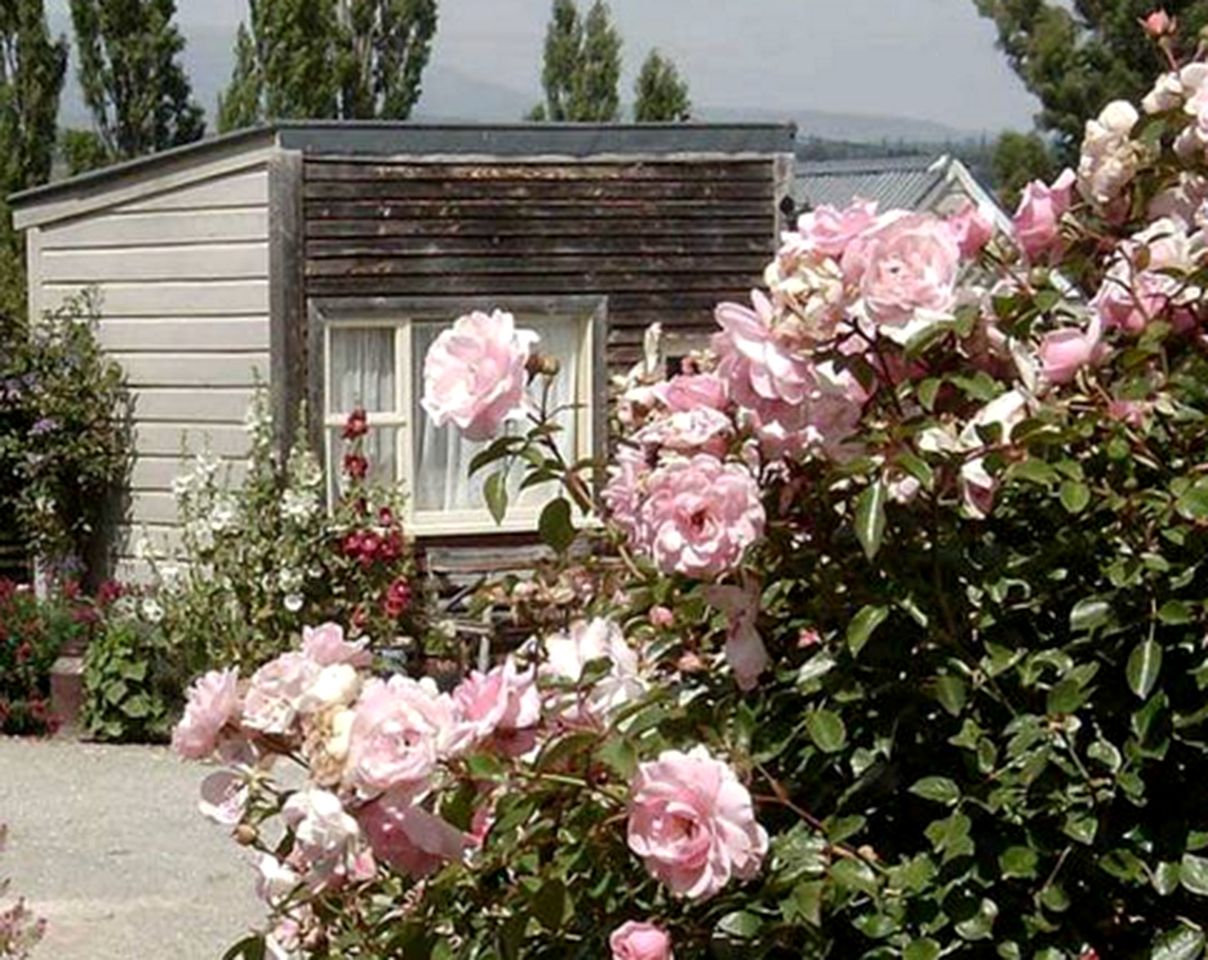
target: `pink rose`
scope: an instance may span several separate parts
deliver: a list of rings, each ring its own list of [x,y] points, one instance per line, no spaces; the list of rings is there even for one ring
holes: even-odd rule
[[[824,205],[802,215],[798,220],[797,229],[801,244],[805,250],[838,259],[852,242],[876,226],[878,222],[877,203],[857,200],[841,211],[832,206]]]
[[[447,822],[405,799],[401,800],[389,794],[359,809],[356,815],[376,858],[414,879],[421,879],[437,871],[446,863],[459,860],[470,844],[467,836]]]
[[[199,810],[204,817],[221,826],[232,827],[240,823],[244,816],[249,795],[248,785],[243,777],[226,769],[211,774],[203,780],[200,790]]]
[[[346,876],[353,865],[359,852],[360,829],[357,822],[345,809],[339,798],[330,791],[309,787],[293,794],[282,807],[282,818],[295,835],[294,855],[307,870],[307,883],[314,889],[319,889],[334,878]]]
[[[850,246],[844,254],[843,269],[850,282],[857,283],[869,317],[880,326],[903,327],[916,317],[917,312],[948,313],[956,303],[955,287],[961,260],[961,253],[956,234],[948,223],[931,214],[909,214],[891,218]]]
[[[220,735],[226,726],[238,720],[241,708],[237,690],[238,672],[235,668],[222,671],[211,671],[195,681],[190,688],[184,715],[173,731],[172,746],[177,754],[188,759],[203,759],[211,755],[218,746]]]
[[[1069,328],[1052,331],[1043,336],[1038,349],[1044,378],[1051,384],[1066,384],[1073,380],[1079,370],[1097,363],[1102,357],[1105,349],[1101,341],[1099,320],[1094,320],[1085,331],[1073,328]]]
[[[723,303],[716,308],[716,320],[722,331],[713,336],[712,345],[720,360],[718,374],[728,385],[731,394],[738,402],[748,406],[763,403],[794,406],[802,402],[813,384],[810,374],[808,357],[797,353],[777,337],[773,329],[775,317],[772,305],[760,291],[752,291],[753,309],[732,303]]]
[[[334,623],[326,623],[318,627],[303,626],[302,653],[321,666],[345,664],[360,668],[370,667],[373,657],[366,648],[369,640],[363,639],[354,643],[345,642],[343,627]]]
[[[608,938],[613,960],[674,960],[669,935],[665,930],[651,923],[629,921],[616,929]]]
[[[439,692],[430,677],[422,680],[396,675],[387,680],[373,679],[367,682],[355,707],[349,738],[347,780],[364,796],[371,797],[396,788],[415,798],[427,791],[429,779],[439,761],[453,754],[457,745],[455,713],[452,698]]]
[[[651,608],[649,612],[649,618],[651,622],[655,627],[663,629],[671,627],[675,621],[674,613],[668,608],[664,606],[658,605]]]
[[[740,465],[723,462],[705,453],[688,460],[673,461],[653,472],[647,483],[648,496],[641,508],[637,533],[639,546],[649,552],[658,567],[666,573],[676,572],[701,579],[712,579],[730,571],[740,563],[745,550],[763,536],[765,517],[757,483],[748,470]]]
[[[994,220],[970,201],[967,201],[962,208],[948,218],[948,223],[956,238],[962,257],[969,260],[977,258],[994,236]]]
[[[424,392],[421,403],[438,427],[454,422],[465,438],[474,441],[488,440],[497,435],[503,423],[522,407],[527,383],[526,366],[532,345],[540,338],[534,331],[516,329],[513,314],[497,310],[490,314],[474,312],[458,319],[451,329],[443,331],[430,348],[424,362]]]
[[[663,448],[682,454],[702,452],[718,456],[724,456],[734,435],[734,424],[727,415],[713,408],[702,407],[688,411],[678,411],[651,421],[634,436],[634,441],[655,448]]]
[[[637,536],[638,514],[644,494],[645,483],[651,471],[643,450],[635,445],[622,444],[618,448],[608,469],[609,478],[601,494],[601,498],[608,512],[608,517],[615,526],[632,539]]]
[[[767,649],[756,627],[760,605],[761,591],[758,583],[751,581],[741,587],[730,585],[708,587],[705,596],[709,603],[726,614],[729,622],[725,652],[726,659],[734,674],[737,686],[746,693],[757,687],[759,678],[771,663]]]
[[[703,407],[723,411],[727,408],[728,401],[724,382],[717,375],[710,373],[689,375],[677,375],[666,381],[653,386],[653,396],[671,412],[689,412]]]
[[[568,630],[546,637],[543,644],[545,656],[540,672],[541,678],[562,683],[580,684],[588,664],[596,661],[609,660],[609,671],[587,691],[575,692],[553,691],[551,695],[553,714],[564,724],[575,726],[595,726],[608,720],[615,711],[646,693],[646,685],[641,676],[638,654],[627,642],[619,626],[608,618],[574,621]]]
[[[480,743],[494,736],[501,735],[505,737],[536,726],[540,722],[541,706],[540,696],[536,686],[536,671],[532,668],[521,672],[513,656],[509,655],[504,662],[487,673],[473,671],[453,692],[458,724],[465,730],[468,740],[473,743]]]
[[[1151,38],[1158,39],[1173,34],[1177,28],[1177,21],[1163,9],[1157,9],[1140,20],[1142,27]]]
[[[722,889],[732,878],[749,879],[757,873],[768,850],[768,835],[756,821],[751,796],[726,764],[712,757],[702,745],[687,753],[672,750],[662,753],[656,761],[641,764],[631,786],[628,826],[628,846],[643,860],[648,870],[677,896],[704,901]]]
[[[958,483],[963,503],[969,515],[975,519],[985,519],[992,511],[1000,482],[986,470],[984,458],[976,458],[963,464],[960,470]]]
[[[1114,399],[1108,405],[1108,416],[1112,419],[1135,428],[1143,426],[1152,408],[1152,403],[1145,401]]]
[[[1016,238],[1024,253],[1032,260],[1037,260],[1056,249],[1060,243],[1060,220],[1069,211],[1072,201],[1072,192],[1076,179],[1074,172],[1066,168],[1050,187],[1039,181],[1034,181],[1026,186],[1014,220]]]
[[[252,677],[244,702],[243,725],[249,729],[272,735],[290,735],[301,710],[303,699],[320,673],[320,666],[302,653],[289,652],[264,665]]]

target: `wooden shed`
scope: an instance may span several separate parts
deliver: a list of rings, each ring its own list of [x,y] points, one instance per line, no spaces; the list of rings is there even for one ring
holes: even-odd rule
[[[607,372],[636,362],[645,328],[657,320],[684,351],[701,343],[718,300],[745,297],[776,247],[782,206],[793,186],[793,127],[761,125],[612,125],[432,126],[362,123],[284,123],[207,141],[20,194],[12,199],[16,226],[26,231],[31,317],[92,286],[99,293],[101,341],[124,368],[134,396],[136,453],[128,514],[116,548],[122,574],[137,575],[131,532],[145,528],[171,542],[176,515],[171,481],[182,470],[181,448],[210,451],[237,466],[248,450],[243,423],[257,377],[271,387],[283,434],[290,434],[300,400],[308,397],[329,464],[338,425],[354,403],[370,408],[372,451],[379,475],[404,481],[411,493],[411,528],[424,537],[454,537],[493,529],[475,493],[461,478],[471,449],[425,422],[414,385],[425,348],[442,326],[470,307],[504,307],[541,332],[547,348],[563,358],[568,390],[587,407],[569,427],[569,443],[599,447]],[[510,517],[513,531],[534,523],[535,505]]]

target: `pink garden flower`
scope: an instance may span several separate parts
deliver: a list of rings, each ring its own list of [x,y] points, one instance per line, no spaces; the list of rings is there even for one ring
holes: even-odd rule
[[[172,746],[177,754],[188,759],[203,759],[211,755],[218,746],[220,735],[225,727],[239,719],[241,707],[237,689],[238,671],[233,669],[221,671],[211,671],[195,681],[190,688],[184,715],[173,731]]]
[[[609,478],[601,494],[601,498],[606,508],[611,522],[631,539],[637,537],[638,515],[644,495],[645,483],[651,471],[643,450],[639,447],[623,443],[618,448],[608,469]]]
[[[689,460],[672,461],[652,473],[647,484],[648,496],[640,510],[637,534],[639,545],[649,553],[658,567],[666,573],[676,572],[701,579],[713,579],[731,570],[740,563],[745,550],[762,537],[765,515],[756,482],[746,468],[702,453]]]
[[[312,787],[308,787],[293,794],[282,807],[282,818],[293,831],[295,840],[294,856],[306,869],[306,882],[314,889],[320,889],[335,878],[344,876],[356,868],[359,851],[360,830],[357,822],[345,809],[338,796],[328,791]]]
[[[807,251],[836,259],[841,258],[850,244],[876,226],[878,222],[876,202],[857,200],[843,210],[824,204],[798,218],[797,231],[801,246]]]
[[[521,671],[513,656],[508,656],[503,664],[486,673],[473,671],[453,692],[457,721],[471,743],[480,743],[495,736],[510,737],[522,731],[535,727],[540,722],[541,700],[536,685],[536,672],[533,668]]]
[[[884,217],[881,224],[847,248],[842,261],[843,271],[849,282],[858,286],[868,314],[878,325],[903,326],[915,317],[917,310],[944,314],[955,304],[955,287],[961,256],[956,234],[946,222],[930,214],[901,214]]]
[[[376,859],[415,879],[421,879],[435,872],[447,863],[458,860],[469,845],[469,838],[446,821],[404,799],[389,794],[360,808],[356,815]]]
[[[1042,337],[1038,350],[1044,378],[1051,384],[1065,384],[1073,380],[1080,370],[1097,363],[1102,359],[1106,349],[1101,340],[1099,320],[1095,319],[1086,330],[1068,328],[1051,331]]]
[[[670,412],[687,412],[703,408],[725,411],[728,401],[725,384],[715,373],[703,373],[690,375],[677,375],[666,381],[654,385],[652,389],[653,396]]]
[[[756,821],[751,796],[726,764],[712,757],[702,745],[687,753],[674,750],[663,752],[656,761],[641,764],[631,786],[628,827],[628,846],[644,861],[648,870],[677,896],[703,901],[717,893],[733,878],[749,879],[759,871],[768,848],[768,835]]]
[[[648,922],[630,921],[615,929],[608,940],[613,960],[674,960],[670,937],[665,930]]]
[[[466,438],[473,441],[487,440],[497,435],[503,423],[523,406],[527,377],[526,366],[532,345],[539,339],[534,331],[516,329],[513,314],[497,310],[490,314],[475,312],[459,318],[451,328],[441,333],[429,350],[424,363],[424,392],[421,405],[439,427],[453,422]]]
[[[767,649],[756,627],[760,604],[761,592],[758,582],[750,581],[743,586],[717,585],[708,588],[705,595],[709,603],[726,614],[729,621],[725,651],[726,659],[741,690],[748,692],[756,688],[759,678],[767,669],[771,662]]]
[[[724,457],[734,435],[734,424],[728,416],[714,408],[700,407],[693,410],[674,412],[651,421],[634,436],[635,442],[658,449],[662,448],[686,455],[701,452]]]
[[[455,712],[452,698],[439,692],[430,677],[420,680],[397,675],[388,680],[374,679],[367,682],[355,707],[349,742],[346,780],[364,796],[371,797],[392,790],[398,790],[417,798],[427,791],[429,779],[439,761],[451,755],[457,746]]]
[[[303,626],[302,653],[321,666],[348,664],[355,667],[364,668],[372,664],[372,656],[366,648],[369,640],[365,639],[351,643],[346,641],[343,629],[340,625],[333,623],[325,623],[318,627]]]
[[[716,320],[722,331],[713,336],[712,346],[720,359],[718,374],[727,384],[732,398],[747,406],[797,406],[803,401],[813,384],[809,369],[809,358],[790,349],[775,334],[773,327],[775,316],[773,306],[760,291],[752,291],[753,309],[735,303],[723,303],[716,308]]]
[[[200,789],[199,810],[204,817],[221,826],[232,827],[240,823],[245,814],[249,793],[246,781],[242,776],[227,770],[221,770],[207,776],[203,781]]]
[[[1125,242],[1106,273],[1103,284],[1091,304],[1105,329],[1118,329],[1130,334],[1140,334],[1153,321],[1160,318],[1167,320],[1177,329],[1189,329],[1195,322],[1193,311],[1201,298],[1202,289],[1189,283],[1179,274],[1189,274],[1197,269],[1204,259],[1205,248],[1203,235],[1190,236],[1182,221],[1173,218],[1158,220]]]
[[[266,664],[253,674],[244,702],[243,726],[262,733],[282,736],[290,734],[302,708],[303,699],[321,671],[321,667],[303,653],[289,652]]]
[[[972,260],[978,256],[994,236],[995,226],[993,219],[970,201],[966,201],[962,208],[948,218],[948,223],[956,238],[962,258]]]
[[[1025,189],[1014,219],[1016,239],[1028,258],[1035,261],[1056,250],[1060,244],[1060,222],[1072,205],[1072,193],[1076,178],[1072,170],[1066,169],[1050,187],[1039,180],[1029,183]]]
[[[544,680],[575,684],[581,683],[588,664],[607,659],[610,669],[588,691],[575,693],[555,691],[550,694],[552,712],[561,723],[571,726],[595,726],[608,721],[614,712],[646,693],[646,684],[641,675],[638,653],[628,644],[619,626],[607,617],[573,622],[568,630],[546,637],[543,643],[545,658],[539,673]]]

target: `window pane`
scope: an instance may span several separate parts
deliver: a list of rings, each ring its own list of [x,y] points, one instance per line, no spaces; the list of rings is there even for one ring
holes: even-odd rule
[[[415,426],[414,447],[414,489],[411,493],[417,511],[468,510],[485,510],[482,488],[491,471],[481,471],[472,478],[468,477],[468,467],[474,455],[489,444],[464,441],[452,425],[437,429],[420,404],[423,363],[428,349],[447,324],[423,323],[413,326],[412,354],[413,362],[412,381],[416,386],[412,415]],[[579,318],[517,318],[520,327],[535,330],[542,336],[536,349],[558,358],[562,367],[550,394],[549,409],[587,399],[579,380],[579,357],[583,326]],[[569,409],[560,412],[555,419],[563,426],[558,442],[565,457],[575,459],[579,446],[577,410]],[[512,502],[525,506],[538,506],[554,492],[552,484],[528,491],[517,501],[518,488],[524,474],[517,467],[511,479]],[[517,424],[510,427],[514,432],[524,428]]]
[[[376,328],[333,328],[331,334],[331,372],[332,382],[329,386],[329,411],[334,414],[348,413],[359,406],[370,412],[395,412],[395,333],[393,327]]]
[[[383,486],[391,486],[397,482],[397,457],[396,452],[397,428],[392,427],[370,428],[363,441],[363,454],[368,462],[367,482]],[[344,472],[344,457],[350,446],[342,437],[340,428],[329,428],[329,472],[333,478],[333,483],[338,486],[338,492],[342,493],[346,486],[346,476]]]

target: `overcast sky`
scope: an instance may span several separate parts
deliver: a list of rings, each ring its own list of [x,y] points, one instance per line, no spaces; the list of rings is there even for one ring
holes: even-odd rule
[[[689,79],[695,103],[730,108],[758,103],[780,109],[806,109],[915,117],[971,131],[1029,127],[1035,105],[994,47],[994,26],[976,15],[973,0],[611,0],[625,43],[626,91],[640,61],[654,45],[672,56]],[[550,0],[440,0],[440,21],[429,78],[434,81],[452,72],[537,98],[541,49]],[[199,91],[217,90],[229,73],[233,32],[246,10],[246,0],[177,0],[178,16],[185,33],[197,48],[188,59]],[[67,0],[47,0],[56,26],[66,23]]]

